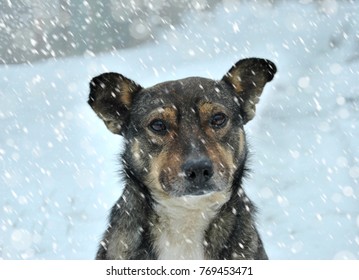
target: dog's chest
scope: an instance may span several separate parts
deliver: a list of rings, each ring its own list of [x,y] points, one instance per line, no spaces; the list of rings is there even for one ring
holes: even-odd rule
[[[158,205],[156,208],[156,212],[158,216],[157,222],[153,225],[152,232],[154,239],[154,244],[158,254],[158,259],[205,259],[204,250],[204,238],[205,232],[216,213],[214,209],[209,208],[205,209],[199,209],[187,208],[182,206],[172,205]]]

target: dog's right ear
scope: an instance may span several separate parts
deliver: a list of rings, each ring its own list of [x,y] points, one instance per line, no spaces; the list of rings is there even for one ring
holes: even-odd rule
[[[132,103],[133,95],[134,94],[142,89],[142,87],[131,80],[117,73],[104,73],[92,79],[90,83],[90,91],[88,103],[96,113],[104,122],[109,130],[114,133],[123,135],[126,128],[126,122],[128,118]]]

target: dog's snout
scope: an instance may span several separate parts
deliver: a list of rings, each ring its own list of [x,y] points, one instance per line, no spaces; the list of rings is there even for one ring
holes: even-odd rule
[[[188,160],[183,164],[182,168],[185,175],[185,178],[189,181],[197,185],[200,185],[206,182],[212,177],[213,173],[213,166],[211,161],[207,158],[201,158],[197,159],[192,159]]]

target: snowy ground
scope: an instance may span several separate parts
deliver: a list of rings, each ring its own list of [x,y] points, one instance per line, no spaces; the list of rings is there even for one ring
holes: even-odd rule
[[[267,85],[258,108],[258,115],[246,128],[253,153],[251,164],[253,170],[252,177],[246,181],[245,189],[260,209],[258,223],[269,257],[273,259],[359,259],[359,39],[359,4],[327,0],[320,9],[309,0],[275,5],[237,4],[233,1],[226,1],[212,12],[187,14],[184,25],[174,27],[155,35],[157,41],[138,48],[120,51],[110,54],[47,61],[29,66],[25,65],[0,66],[0,259],[93,259],[98,241],[104,229],[109,208],[121,193],[121,186],[119,182],[117,158],[122,139],[108,132],[86,103],[90,78],[107,70],[119,72],[146,86],[169,79],[175,79],[193,75],[220,78],[238,58],[255,56],[268,58],[276,62],[279,71],[273,82]]]

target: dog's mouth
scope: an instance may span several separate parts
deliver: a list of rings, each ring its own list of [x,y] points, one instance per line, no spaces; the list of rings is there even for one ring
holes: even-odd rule
[[[188,209],[205,211],[210,208],[213,210],[217,210],[225,203],[229,200],[231,192],[228,189],[227,190],[217,191],[201,191],[185,194],[179,195],[177,192],[177,195],[172,195],[164,197],[161,195],[156,197],[158,203],[162,204],[179,209],[182,208]],[[155,193],[155,196],[159,194]]]
[[[184,179],[180,177],[176,178],[176,180],[170,180],[163,176],[160,180],[160,184],[163,191],[169,195],[174,197],[197,196],[197,197],[204,196],[223,190],[227,183],[222,180],[217,180],[213,178],[205,183],[199,185]]]
[[[185,184],[187,185],[182,195],[184,196],[188,195],[193,196],[200,196],[209,194],[215,192],[217,188],[216,189],[215,185],[207,183],[208,184],[201,185],[201,186],[189,184]]]

